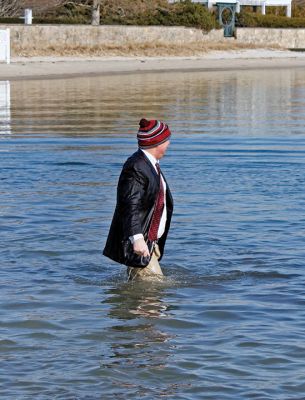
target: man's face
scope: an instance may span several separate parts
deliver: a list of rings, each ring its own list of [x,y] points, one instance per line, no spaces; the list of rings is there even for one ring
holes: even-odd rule
[[[155,148],[156,152],[155,155],[156,153],[156,157],[158,160],[160,159],[164,156],[167,149],[170,143],[170,142],[168,139],[167,141],[159,145]]]

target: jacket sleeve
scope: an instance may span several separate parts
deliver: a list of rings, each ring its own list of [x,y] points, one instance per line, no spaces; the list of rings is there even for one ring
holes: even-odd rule
[[[143,196],[145,195],[146,177],[139,171],[132,167],[127,168],[123,168],[118,184],[117,201],[122,219],[122,226],[125,239],[126,238],[142,233],[141,219],[140,217],[143,206]]]

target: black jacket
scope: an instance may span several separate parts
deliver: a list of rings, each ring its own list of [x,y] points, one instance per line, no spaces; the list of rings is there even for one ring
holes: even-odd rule
[[[122,241],[126,240],[131,236],[141,233],[144,235],[143,228],[151,210],[154,206],[159,190],[159,177],[151,163],[142,151],[138,149],[132,156],[128,158],[123,167],[119,180],[117,190],[117,202],[107,241],[104,249],[103,254],[118,263],[125,264],[122,245]],[[171,218],[173,210],[173,199],[166,181],[167,188],[166,195],[167,219],[165,231],[158,243],[162,259],[165,243],[170,225]]]

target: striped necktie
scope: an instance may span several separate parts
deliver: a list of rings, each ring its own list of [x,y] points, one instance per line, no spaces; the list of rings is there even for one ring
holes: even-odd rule
[[[151,241],[156,241],[158,238],[158,231],[163,211],[164,207],[164,190],[163,183],[161,177],[161,173],[159,163],[156,163],[156,168],[158,173],[159,179],[159,191],[155,204],[155,206],[150,226],[148,235],[148,239]]]

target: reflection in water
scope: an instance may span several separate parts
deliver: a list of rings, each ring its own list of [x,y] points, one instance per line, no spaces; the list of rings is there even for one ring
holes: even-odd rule
[[[111,339],[109,343],[111,354],[108,358],[101,363],[104,368],[111,368],[116,367],[119,373],[122,373],[125,367],[146,368],[150,370],[161,369],[165,368],[170,354],[170,342],[171,336],[158,328],[154,322],[154,318],[162,318],[169,317],[169,311],[168,307],[162,298],[165,287],[159,284],[146,284],[142,282],[140,283],[122,283],[107,291],[108,296],[103,303],[110,304],[109,317],[115,321],[115,325],[109,327]],[[134,379],[134,374],[130,374],[132,378],[135,387],[137,384]],[[118,320],[123,323],[118,325]]]
[[[287,134],[287,122],[295,133],[302,133],[305,119],[304,108],[305,100],[298,83],[304,74],[302,70],[292,69],[276,71],[241,71],[193,73],[150,74],[125,76],[103,77],[50,81],[20,81],[12,82],[13,115],[12,128],[13,133],[30,133],[77,136],[96,136],[112,134],[124,135],[135,132],[137,123],[144,115],[148,118],[157,117],[168,121],[175,133],[194,133],[256,135]],[[294,103],[297,99],[298,103],[296,108]]]
[[[11,132],[11,112],[10,107],[11,109],[10,90],[10,82],[8,81],[0,81],[0,134],[10,134]]]
[[[168,319],[170,315],[169,309],[164,299],[166,286],[159,284],[141,282],[131,283],[120,283],[106,291],[106,299],[102,302],[110,306],[108,314],[113,324],[107,328],[107,340],[108,351],[104,351],[104,356],[101,360],[99,375],[108,376],[110,370],[116,373],[112,375],[112,381],[105,388],[105,394],[110,393],[115,397],[126,393],[127,388],[129,395],[144,396],[168,395],[170,391],[169,386],[160,381],[156,387],[153,383],[147,387],[147,377],[157,377],[166,372],[172,362],[174,347],[170,341],[175,337],[163,331],[158,324],[161,318]]]
[[[131,283],[127,282],[120,285],[108,291],[111,296],[106,300],[112,304],[112,307],[109,316],[124,320],[129,319],[133,319],[140,316],[151,318],[160,318],[168,316],[168,307],[162,300],[162,294],[164,290],[162,283],[149,283],[141,282],[139,283],[135,282]]]

